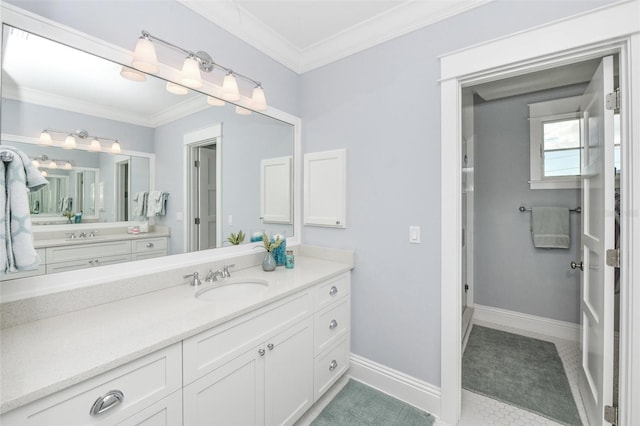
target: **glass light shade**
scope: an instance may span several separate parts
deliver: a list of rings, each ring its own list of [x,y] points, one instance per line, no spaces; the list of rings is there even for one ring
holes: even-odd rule
[[[187,57],[184,62],[181,74],[181,83],[188,87],[195,88],[201,88],[203,85],[200,72],[199,66],[197,60],[191,57]]]
[[[119,143],[117,142],[119,141],[114,141],[113,145],[112,143],[111,151],[112,153],[117,154],[121,152],[121,148]]]
[[[38,160],[34,159],[33,161],[32,159],[32,163],[34,167],[39,168],[40,166],[40,164]]]
[[[89,150],[94,151],[101,151],[101,145],[100,141],[96,138],[94,138],[91,142],[90,147],[89,145]]]
[[[179,85],[172,82],[167,82],[166,86],[166,90],[170,93],[178,95],[184,95],[188,94],[188,89],[185,87]]]
[[[48,165],[48,168],[51,169],[56,169],[58,168],[57,163],[53,160],[52,159]]]
[[[251,107],[256,110],[263,111],[267,109],[267,105],[265,96],[264,91],[261,86],[256,86],[253,91],[251,101]]]
[[[137,82],[141,82],[146,81],[146,76],[142,73],[129,67],[123,66],[122,67],[120,73],[121,76],[126,79]]]
[[[228,73],[225,77],[223,81],[222,92],[222,97],[229,101],[236,101],[240,99],[240,95],[236,79],[232,73]]]
[[[47,177],[48,175],[47,171],[46,170],[42,170],[41,173],[41,174],[43,177]]]
[[[65,140],[63,144],[63,148],[68,149],[74,149],[76,146],[76,141],[74,136],[72,135],[68,135],[65,139]]]
[[[235,111],[237,114],[242,115],[250,115],[251,113],[251,111],[245,108],[238,106],[236,106]]]
[[[211,96],[207,96],[207,102],[209,105],[216,106],[223,106],[225,105],[225,101],[222,100]]]
[[[68,161],[67,161],[64,166],[64,169],[69,170],[73,169],[72,168],[72,164]]]
[[[148,39],[141,37],[137,41],[133,56],[132,66],[142,71],[154,74],[158,73],[159,69],[155,48],[152,42]]]
[[[48,131],[43,131],[40,136],[39,141],[40,144],[47,145],[52,145],[52,141],[51,136]]]

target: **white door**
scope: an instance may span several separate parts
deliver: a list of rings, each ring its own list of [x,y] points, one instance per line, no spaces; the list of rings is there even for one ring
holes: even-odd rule
[[[209,145],[198,148],[198,155],[200,163],[198,170],[198,216],[200,219],[200,225],[198,229],[199,235],[199,250],[203,250],[216,247],[216,190],[217,186],[216,181],[216,154],[215,145]]]
[[[582,98],[583,130],[582,144],[583,154],[582,185],[582,266],[581,302],[581,366],[579,374],[580,391],[591,426],[608,424],[604,419],[604,406],[612,405],[613,391],[613,362],[614,280],[614,268],[606,265],[606,250],[614,248],[614,172],[613,111],[605,108],[605,95],[613,91],[613,57],[604,57]]]

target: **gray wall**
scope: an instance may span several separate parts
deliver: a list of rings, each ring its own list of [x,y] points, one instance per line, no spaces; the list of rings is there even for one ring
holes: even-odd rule
[[[530,230],[531,214],[518,212],[518,206],[552,206],[574,208],[580,204],[580,191],[576,189],[551,190],[529,189],[529,139],[528,104],[583,94],[585,86],[575,86],[565,89],[541,92],[486,102],[477,97],[474,109],[475,159],[475,216],[474,303],[568,322],[579,323],[580,274],[569,267],[571,260],[579,259],[580,229],[580,214],[570,213],[571,245],[570,250],[556,249],[536,249],[533,245]]]
[[[438,55],[600,6],[611,1],[496,1],[304,74],[300,77],[173,1],[10,1],[15,4],[131,50],[142,27],[180,45],[209,51],[221,63],[231,65],[240,72],[260,75],[271,105],[303,118],[303,152],[311,152],[344,147],[348,150],[348,228],[344,230],[304,227],[302,236],[305,243],[356,249],[356,267],[353,273],[352,322],[352,352],[437,386],[440,382],[440,172],[440,99]],[[422,245],[408,244],[408,225],[422,225]],[[168,58],[163,54],[162,60],[178,67],[180,58]]]
[[[356,263],[352,278],[352,352],[435,385],[440,385],[440,237],[440,116],[439,55],[599,6],[604,2],[567,1],[496,1],[302,75],[303,150],[309,152],[347,147],[347,173],[348,185],[347,218],[349,226],[346,230],[303,227],[303,239],[305,243],[355,249]],[[420,225],[422,229],[422,244],[408,244],[408,225]]]

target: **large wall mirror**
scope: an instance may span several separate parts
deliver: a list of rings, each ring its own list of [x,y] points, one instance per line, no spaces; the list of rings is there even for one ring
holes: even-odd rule
[[[189,89],[185,94],[170,93],[167,89],[168,81],[149,74],[143,82],[130,81],[120,75],[122,65],[6,23],[3,27],[1,144],[15,146],[36,161],[51,183],[47,189],[30,196],[30,207],[35,236],[42,229],[69,231],[80,229],[77,223],[68,224],[64,212],[80,214],[82,229],[123,226],[147,223],[169,229],[168,255],[229,246],[228,237],[241,231],[247,235],[244,243],[249,243],[252,235],[264,231],[289,237],[294,237],[294,153],[296,130],[292,123],[264,114],[247,111],[229,103],[221,105],[205,93]],[[139,193],[159,191],[167,194],[166,207],[161,215],[141,214],[135,202]],[[264,192],[271,186],[265,180],[265,168],[275,163],[289,167],[277,171],[279,189],[274,196]],[[65,131],[76,137],[75,149],[64,149]],[[44,129],[51,129],[52,145],[43,145],[39,137]],[[90,145],[95,135],[101,143],[100,151]],[[275,217],[265,213],[265,205],[279,214]],[[112,146],[117,139],[121,152],[112,152]],[[194,170],[197,160],[201,170]],[[82,138],[81,130],[90,136]],[[198,221],[206,226],[195,226]]]

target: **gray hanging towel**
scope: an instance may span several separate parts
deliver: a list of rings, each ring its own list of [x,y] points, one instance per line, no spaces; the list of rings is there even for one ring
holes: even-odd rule
[[[532,207],[531,223],[531,230],[534,246],[538,248],[549,248],[568,249],[570,246],[570,233],[569,208],[549,207]]]

